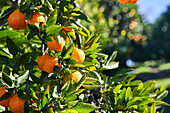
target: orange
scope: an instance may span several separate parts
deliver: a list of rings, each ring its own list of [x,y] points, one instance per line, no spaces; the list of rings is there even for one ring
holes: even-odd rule
[[[125,4],[130,3],[132,1],[130,0],[118,0],[120,3]]]
[[[137,3],[139,0],[131,0],[130,3],[133,4]]]
[[[26,100],[22,100],[24,99],[19,98],[17,94],[16,94],[10,99],[9,106],[10,110],[15,113],[22,113],[24,108],[24,104]]]
[[[62,66],[58,64],[58,58],[54,57],[51,57],[44,62],[44,66],[43,67],[46,72],[50,73],[54,72],[53,71],[54,66],[59,66],[60,67]]]
[[[45,23],[45,18],[42,16],[44,15],[42,15],[38,12],[33,12],[31,16],[28,20],[27,23],[29,23],[35,25],[35,23],[39,22],[43,22],[42,26],[44,27]]]
[[[74,84],[78,83],[83,76],[79,71],[77,71],[75,72],[70,74],[63,77],[63,79],[62,83],[64,84],[72,78],[73,78],[74,82]]]
[[[74,48],[74,50],[71,56],[79,63],[81,63],[85,60],[85,56],[84,52],[80,49],[76,48]]]
[[[9,102],[12,97],[13,96],[9,97],[8,99],[1,101],[0,100],[0,105],[5,106],[3,107],[8,107],[9,106]],[[1,96],[7,92],[6,89],[7,88],[9,87],[0,87],[0,97],[3,97]]]
[[[44,71],[44,68],[43,68],[45,61],[49,59],[50,57],[50,56],[45,54],[45,55],[40,56],[37,60],[38,66],[37,67],[42,71]]]
[[[54,36],[50,36],[54,39],[53,40],[52,42],[47,42],[47,45],[50,50],[55,51],[62,51],[62,49],[65,45],[65,40],[61,37],[58,38],[58,40],[59,42],[56,41],[53,37]]]
[[[26,26],[25,15],[18,9],[19,10],[15,10],[13,13],[12,12],[8,18],[8,22],[9,26],[15,30],[17,30],[24,29]]]

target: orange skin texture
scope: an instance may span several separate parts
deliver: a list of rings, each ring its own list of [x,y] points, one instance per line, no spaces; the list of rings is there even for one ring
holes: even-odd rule
[[[0,105],[5,107],[9,107],[9,102],[12,97],[13,96],[9,97],[8,99],[1,101],[0,100]],[[9,87],[0,87],[0,97],[3,97],[1,96],[7,92],[6,89],[7,88]]]
[[[74,82],[74,84],[78,83],[83,76],[79,71],[77,71],[75,72],[70,74],[63,77],[63,79],[62,83],[64,84],[72,78],[73,78]]]
[[[8,22],[9,26],[15,30],[20,30],[25,28],[26,26],[25,15],[19,10],[15,10],[13,13],[12,12],[8,18]]]
[[[31,16],[28,20],[27,23],[35,25],[35,23],[39,22],[43,22],[42,26],[44,27],[45,23],[45,19],[44,19],[43,15],[42,15],[38,12],[33,12]]]
[[[55,51],[62,51],[62,50],[65,45],[65,40],[61,37],[58,38],[59,42],[56,41],[53,37],[54,36],[50,36],[54,39],[53,40],[52,42],[47,42],[47,45],[50,50]]]
[[[17,94],[16,94],[10,99],[9,106],[10,110],[15,113],[22,113],[24,108],[24,104],[26,100],[22,100],[24,99],[19,98]]]
[[[62,66],[58,64],[58,58],[54,57],[50,57],[49,59],[45,61],[44,66],[45,67],[43,67],[46,72],[48,73],[52,73],[53,71],[54,66],[56,66],[60,67]]]
[[[46,60],[49,60],[47,59],[52,58],[48,55],[44,55],[40,56],[37,60],[38,66],[37,66],[41,71],[45,71],[43,67]]]
[[[120,3],[125,4],[130,3],[131,0],[118,0]]]
[[[134,4],[136,3],[140,0],[131,0],[131,2],[129,3]]]
[[[85,55],[83,51],[83,50],[76,48],[74,48],[74,50],[71,56],[79,63],[82,63],[85,59]]]

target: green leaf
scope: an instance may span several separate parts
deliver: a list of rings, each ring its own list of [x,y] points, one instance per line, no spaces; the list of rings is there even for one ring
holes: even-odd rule
[[[14,40],[12,40],[7,36],[6,40],[7,46],[9,50],[10,53],[14,56],[16,56],[18,52],[18,48],[17,47],[13,41]]]
[[[49,101],[49,90],[45,92],[42,99],[42,107],[43,107],[47,105]]]
[[[88,84],[92,84],[97,81],[98,81],[98,79],[89,77],[86,77],[86,79],[85,83]]]
[[[89,113],[97,109],[98,109],[100,108],[96,106],[91,104],[85,103],[78,103],[76,106],[71,108],[72,109],[80,113]]]
[[[23,75],[21,75],[18,79],[17,85],[19,86],[25,82],[26,82],[27,77],[28,79],[29,71],[28,70],[24,72]]]
[[[47,25],[50,26],[51,25],[55,25],[57,20],[57,9],[55,9],[51,14],[47,21]]]
[[[123,102],[125,100],[126,88],[123,88],[123,89],[120,94],[120,98]]]
[[[21,99],[29,101],[29,98],[24,94],[22,90],[19,90],[17,93],[19,98],[21,98]]]
[[[20,33],[13,30],[3,30],[1,31],[0,32],[1,36],[0,34],[0,39],[3,40],[1,38],[7,37],[8,36],[12,38],[19,37],[20,34],[18,34]]]
[[[44,40],[50,42],[54,41],[53,40],[51,36],[47,36],[49,37],[45,37]]]
[[[32,30],[31,31],[37,32],[38,34],[39,30],[36,25],[31,24],[27,23],[28,27]]]
[[[162,87],[161,85],[160,92],[160,93],[164,92],[166,90],[167,86],[168,85],[163,85]]]
[[[38,84],[42,84],[43,82],[43,80],[32,74],[30,76],[33,81]]]
[[[48,27],[47,26],[46,32],[48,36],[51,35],[55,35],[53,34],[59,33],[59,32],[62,28],[62,26],[56,25],[52,25]]]
[[[164,98],[168,95],[168,90],[165,90],[165,91],[158,95],[156,99],[159,100],[163,99]]]
[[[30,40],[35,36],[39,34],[38,33],[33,31],[29,31],[31,32],[27,35],[27,39]]]
[[[100,88],[105,86],[102,85],[82,85],[84,88],[89,89],[95,89]]]
[[[29,59],[32,54],[33,53],[27,53],[23,55],[17,59],[17,63],[22,64],[28,63]]]
[[[78,112],[72,109],[67,109],[60,112],[61,113],[78,113]]]
[[[142,97],[134,97],[127,103],[127,107],[129,107],[136,101]]]
[[[115,60],[115,59],[117,55],[117,51],[114,51],[106,63],[106,66],[107,64],[108,66],[111,61]]]
[[[9,58],[5,56],[1,56],[0,54],[0,64],[8,64],[10,62],[8,60]]]
[[[131,89],[129,86],[126,91],[125,97],[125,101],[127,101],[131,99],[132,98],[132,94]]]
[[[66,103],[70,102],[68,101],[73,101],[77,99],[77,96],[75,95],[70,95],[66,97],[65,102]]]
[[[0,97],[0,101],[1,101],[5,100],[12,96],[12,93],[7,92],[5,93]]]
[[[137,90],[139,90],[143,89],[143,83],[141,82],[138,87]]]
[[[29,113],[29,106],[28,101],[25,101],[24,106],[24,112],[22,113]]]
[[[2,73],[2,77],[5,83],[9,85],[10,86],[12,86],[12,81],[10,77],[5,73]]]
[[[151,107],[150,113],[156,113],[156,104],[154,102]]]
[[[112,62],[107,65],[102,68],[110,69],[114,69],[118,67],[119,66],[119,62]]]
[[[74,17],[82,20],[84,20],[91,23],[92,22],[90,18],[86,15],[84,14],[80,11],[75,11],[71,12],[77,15],[73,15],[76,16]]]
[[[120,85],[115,86],[113,90],[113,92],[118,93],[123,84],[118,84]]]

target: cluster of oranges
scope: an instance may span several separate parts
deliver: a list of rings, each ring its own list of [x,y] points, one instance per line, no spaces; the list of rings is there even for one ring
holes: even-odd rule
[[[38,12],[33,12],[31,16],[27,21],[26,23],[25,16],[18,8],[17,11],[16,9],[13,13],[12,12],[8,18],[8,22],[9,26],[15,30],[19,30],[24,29],[27,25],[27,23],[32,24],[34,24],[38,22],[43,22],[42,26],[46,25],[45,24],[45,20],[43,16],[44,15],[42,15]]]
[[[0,105],[5,107],[9,107],[12,112],[17,113],[22,113],[24,108],[24,104],[26,100],[24,100],[20,98],[19,98],[17,94],[12,94],[12,96],[7,99],[6,99],[2,101],[0,101]],[[7,92],[6,89],[7,88],[9,87],[4,86],[6,87],[0,87],[0,97],[2,97],[2,95],[3,95]]]
[[[120,3],[124,4],[131,3],[129,4],[134,4],[138,2],[140,0],[118,0]]]

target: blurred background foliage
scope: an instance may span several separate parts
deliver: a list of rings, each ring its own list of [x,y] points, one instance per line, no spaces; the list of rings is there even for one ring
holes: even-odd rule
[[[140,79],[143,81],[151,80],[156,80],[156,87],[160,87],[162,85],[167,85],[170,92],[170,62],[169,64],[170,56],[170,32],[169,28],[170,20],[169,21],[170,15],[170,5],[168,8],[167,12],[164,13],[153,23],[146,22],[145,15],[138,15],[138,6],[135,4],[121,4],[116,0],[79,0],[79,4],[81,4],[82,10],[93,20],[92,24],[82,22],[83,25],[87,27],[91,31],[101,35],[100,41],[102,46],[102,52],[111,55],[113,51],[118,51],[118,56],[115,60],[120,61],[120,67],[125,68],[123,67],[134,68],[139,74],[136,79]],[[104,72],[108,75],[112,77],[117,70],[115,69]],[[165,99],[169,104],[170,100],[170,95]],[[170,106],[165,109],[165,113],[166,113],[170,110]]]

